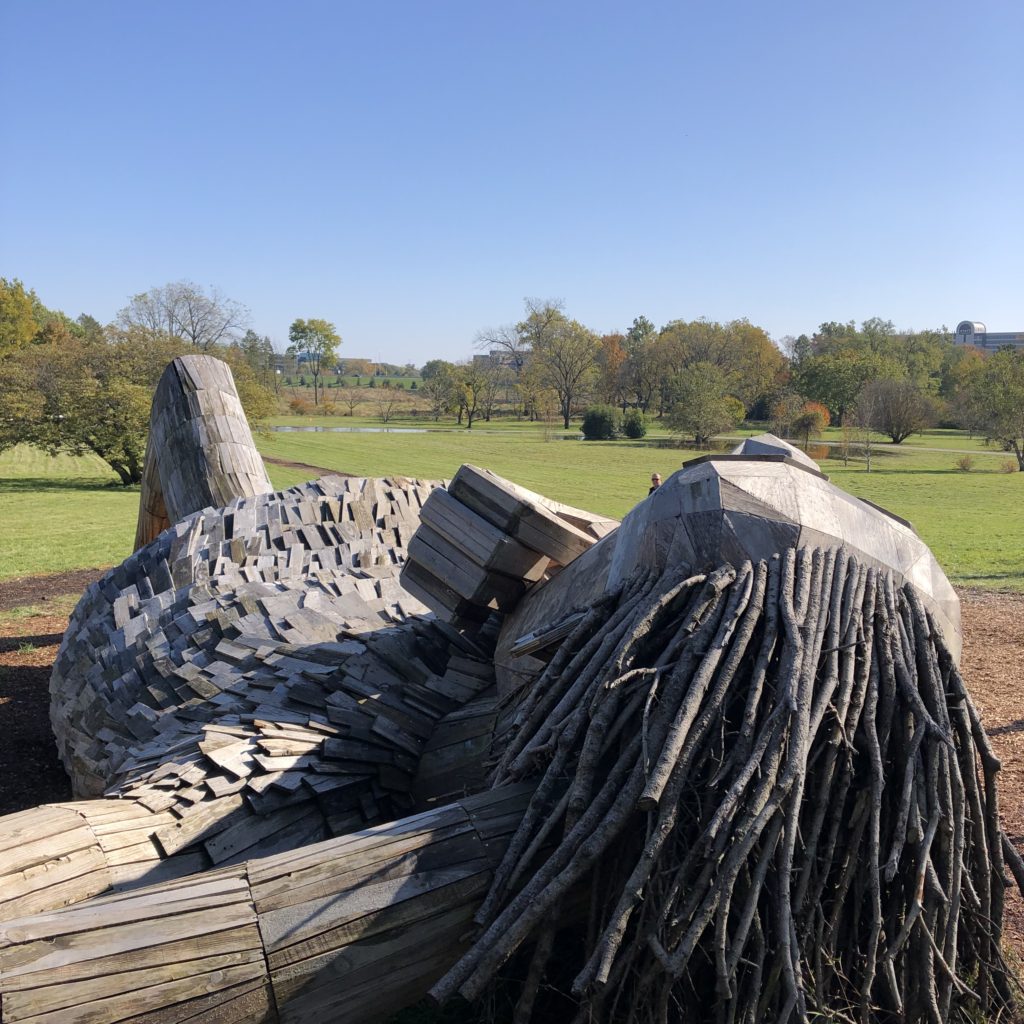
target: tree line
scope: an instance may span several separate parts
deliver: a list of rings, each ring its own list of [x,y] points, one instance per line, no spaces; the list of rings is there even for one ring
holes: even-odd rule
[[[598,408],[662,420],[672,431],[701,445],[745,420],[768,422],[777,433],[808,439],[831,424],[887,435],[894,444],[936,424],[967,429],[1003,444],[1024,468],[1024,352],[1009,350],[988,354],[955,343],[949,330],[898,331],[893,323],[876,317],[863,322],[826,322],[812,334],[784,338],[777,346],[763,329],[743,319],[722,323],[705,320],[672,320],[659,328],[644,316],[637,316],[627,331],[598,334],[566,315],[561,302],[527,300],[522,321],[478,333],[475,346],[485,354],[459,364],[433,359],[422,367],[423,390],[435,418],[451,414],[469,427],[478,416],[488,419],[503,405],[518,416],[539,419],[556,412],[567,429],[572,418]],[[609,424],[613,416],[592,416],[594,423]]]
[[[747,321],[672,320],[659,327],[640,314],[626,331],[600,334],[568,315],[562,301],[528,299],[518,322],[478,332],[475,356],[463,362],[429,359],[420,370],[419,400],[436,420],[449,416],[468,428],[501,412],[532,420],[560,420],[565,428],[591,408],[609,412],[590,418],[607,429],[628,414],[632,436],[640,436],[648,418],[701,445],[745,420],[768,422],[777,433],[808,439],[830,423],[885,434],[897,445],[914,433],[937,424],[961,427],[1002,443],[1024,470],[1024,352],[1009,350],[988,354],[956,344],[948,330],[898,331],[891,321],[826,322],[811,334],[784,338],[777,346],[764,329]],[[50,452],[93,453],[106,461],[125,484],[140,480],[150,397],[161,372],[172,357],[195,350],[215,354],[231,364],[247,414],[257,420],[275,411],[279,358],[269,339],[250,329],[248,310],[215,290],[180,281],[132,297],[108,326],[85,314],[74,320],[46,306],[20,282],[0,279],[0,450],[25,441]],[[314,405],[323,401],[325,374],[338,372],[341,336],[330,320],[300,317],[290,325],[288,355],[312,378]]]

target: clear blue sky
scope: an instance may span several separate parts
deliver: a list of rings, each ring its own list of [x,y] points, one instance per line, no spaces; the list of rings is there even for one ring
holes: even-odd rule
[[[617,3],[547,2],[286,3],[167,0],[2,0],[0,90],[5,99],[0,167],[0,276],[21,278],[47,305],[109,321],[131,294],[181,278],[213,286],[252,309],[253,326],[282,346],[295,317],[324,317],[337,323],[347,353],[399,362],[468,356],[477,330],[517,319],[525,296],[562,297],[569,313],[598,330],[625,329],[641,312],[653,320],[747,317],[777,337],[813,330],[822,320],[881,316],[914,329],[980,318],[993,330],[1024,330],[1024,6],[1018,1]]]

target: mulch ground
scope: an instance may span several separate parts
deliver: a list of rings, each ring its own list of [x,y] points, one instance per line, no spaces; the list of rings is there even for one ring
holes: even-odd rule
[[[28,606],[39,606],[45,609],[45,603],[53,599],[71,594],[81,594],[91,582],[98,579],[107,570],[102,568],[94,568],[50,575],[13,578],[0,583],[0,612]]]
[[[65,615],[40,614],[0,621],[0,815],[71,797],[70,786],[58,758],[49,723],[48,679],[67,620]],[[961,590],[964,631],[963,671],[967,684],[978,705],[997,754],[1003,759],[1001,793],[1003,825],[1018,848],[1024,851],[1024,594],[1001,594],[972,590]],[[99,569],[9,581],[0,584],[0,610],[31,605],[43,608],[50,599],[82,590],[102,573]],[[1014,949],[1024,958],[1024,904],[1016,897],[1010,901],[1007,925]]]

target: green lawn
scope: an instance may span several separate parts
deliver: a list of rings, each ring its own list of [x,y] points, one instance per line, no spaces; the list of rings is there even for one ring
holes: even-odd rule
[[[697,453],[666,446],[664,436],[643,441],[587,442],[560,439],[562,430],[504,421],[483,429],[419,433],[259,433],[256,441],[263,455],[361,475],[403,475],[431,479],[450,477],[462,462],[475,463],[557,499],[619,518],[646,494],[652,471],[668,476]],[[1007,457],[958,432],[932,431],[897,446],[879,443],[870,475],[859,462],[846,467],[836,458],[823,458],[822,468],[838,484],[911,520],[957,584],[1024,591],[1024,518],[1018,512],[1024,496],[1024,475],[999,471]],[[0,455],[0,578],[116,563],[130,551],[138,502],[137,491],[111,486],[113,477],[97,459],[49,458],[26,447]],[[275,487],[286,487],[309,478],[309,471],[268,465]],[[974,471],[966,474],[955,469],[959,449],[977,452]],[[335,417],[327,425],[374,425],[373,421]],[[311,419],[300,417],[286,421],[308,426]],[[825,439],[834,440],[839,432],[828,431]]]
[[[50,457],[32,447],[20,446],[0,454],[0,579],[111,565],[120,561],[131,551],[138,505],[138,489],[119,487],[115,474],[97,457]]]

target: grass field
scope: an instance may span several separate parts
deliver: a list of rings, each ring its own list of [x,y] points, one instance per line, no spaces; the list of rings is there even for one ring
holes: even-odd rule
[[[666,446],[666,437],[657,431],[643,441],[585,442],[562,438],[561,429],[500,421],[469,430],[421,433],[258,433],[256,442],[264,456],[362,475],[402,475],[433,479],[450,477],[462,462],[473,462],[559,500],[619,518],[646,494],[651,471],[666,477],[696,453]],[[1024,475],[999,471],[1007,457],[956,431],[931,431],[897,446],[879,444],[870,475],[861,464],[825,458],[821,467],[836,483],[911,520],[957,584],[1024,591],[1024,521],[1019,508],[1024,495]],[[138,501],[137,492],[112,486],[113,476],[95,459],[50,458],[26,447],[0,455],[0,579],[118,562],[130,550]],[[309,478],[310,471],[271,465],[267,466],[275,487],[286,487]],[[373,418],[317,418],[314,425],[374,426]],[[954,467],[961,451],[977,452],[973,472],[960,472]],[[274,419],[275,424],[312,425],[309,417]],[[838,440],[838,431],[827,431],[824,440]]]
[[[0,579],[115,564],[131,551],[138,505],[138,490],[118,487],[114,473],[98,458],[61,456],[52,458],[28,446],[20,446],[0,455]]]

